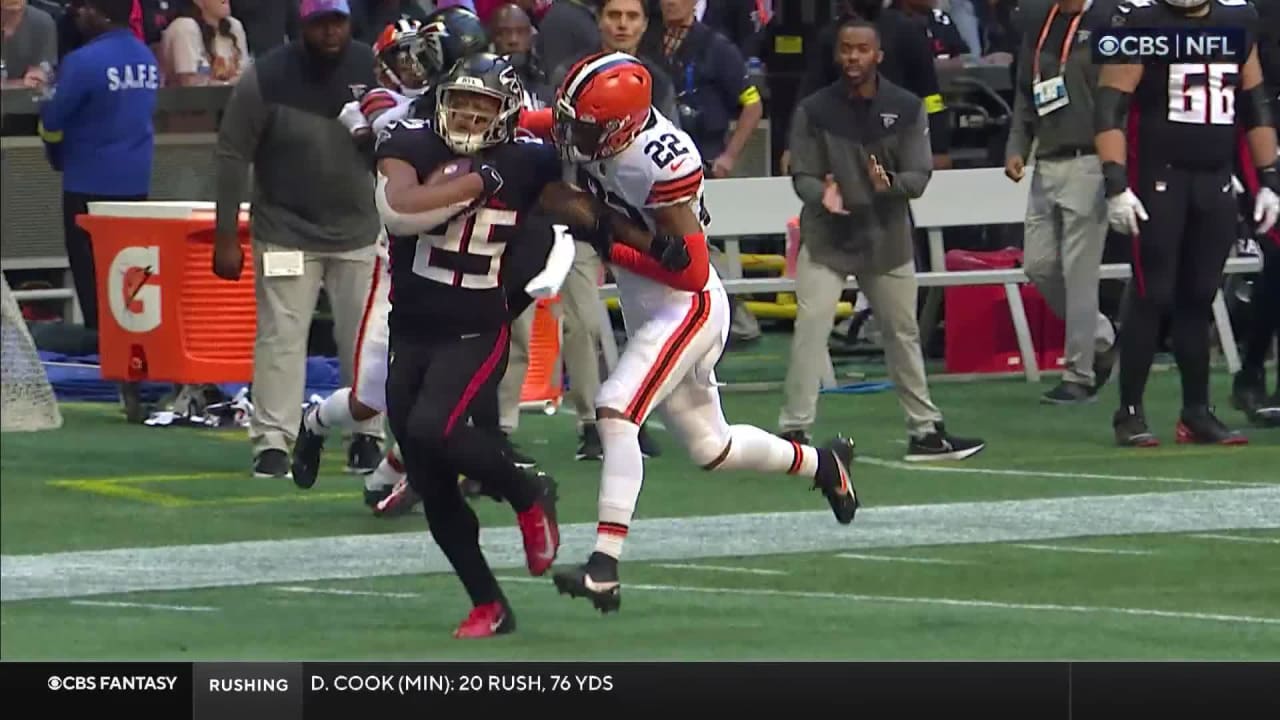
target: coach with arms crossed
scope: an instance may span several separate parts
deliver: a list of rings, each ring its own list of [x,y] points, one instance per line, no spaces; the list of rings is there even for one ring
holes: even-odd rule
[[[964,459],[983,450],[984,441],[950,436],[929,395],[916,316],[918,287],[914,267],[909,201],[922,195],[933,173],[927,114],[923,100],[885,79],[878,71],[883,55],[876,26],[855,17],[842,22],[836,34],[835,55],[842,78],[800,101],[790,128],[791,169],[795,191],[803,202],[800,220],[801,243],[796,270],[797,314],[784,392],[785,399],[779,422],[782,436],[797,442],[807,439],[816,415],[821,370],[839,299],[848,274],[855,275],[883,329],[886,366],[908,421],[909,445],[906,458],[910,461]]]
[[[257,315],[253,386],[254,412],[250,427],[256,477],[286,477],[290,471],[289,451],[302,419],[306,351],[311,321],[322,285],[330,299],[345,386],[354,382],[353,358],[358,332],[372,280],[381,225],[375,205],[372,161],[353,144],[345,127],[335,120],[343,106],[377,84],[371,47],[351,40],[350,11],[346,0],[303,0],[300,7],[301,39],[269,52],[242,75],[226,106],[217,144],[217,226],[213,270],[220,278],[238,280],[244,260],[238,238],[238,214],[250,163],[254,168],[252,226]],[[348,467],[355,472],[370,473],[381,460],[379,419],[373,418],[360,428],[349,449]]]
[[[1037,145],[1024,234],[1024,270],[1057,316],[1066,322],[1065,369],[1061,382],[1041,396],[1042,403],[1069,404],[1093,401],[1113,369],[1115,332],[1110,320],[1098,312],[1098,283],[1108,225],[1100,162],[1092,143],[1092,118],[1100,68],[1092,60],[1092,33],[1108,28],[1117,0],[1031,0],[1021,7],[1023,39],[1018,58],[1014,118],[1006,149],[1005,174],[1016,183],[1022,181],[1033,140]]]

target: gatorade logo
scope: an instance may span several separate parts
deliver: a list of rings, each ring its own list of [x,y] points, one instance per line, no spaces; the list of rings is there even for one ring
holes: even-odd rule
[[[108,271],[108,283],[107,294],[109,307],[115,320],[122,329],[135,333],[146,333],[155,329],[161,324],[160,289],[156,281],[159,271],[159,248],[154,246],[125,248],[115,256]]]

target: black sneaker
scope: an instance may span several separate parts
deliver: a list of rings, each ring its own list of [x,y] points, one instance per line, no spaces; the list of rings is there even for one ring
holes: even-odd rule
[[[1266,399],[1258,410],[1259,422],[1266,427],[1275,427],[1280,426],[1280,390],[1276,390],[1278,391]]]
[[[507,446],[508,453],[514,465],[523,469],[528,469],[536,467],[537,463],[536,459],[522,452],[517,445],[512,442],[509,435],[503,432],[503,438]]]
[[[282,478],[290,476],[290,464],[288,454],[282,450],[273,448],[262,451],[254,458],[253,473],[256,478]]]
[[[1240,432],[1229,428],[1216,417],[1211,408],[1203,406],[1192,408],[1183,408],[1176,429],[1176,441],[1181,444],[1189,444],[1246,445],[1249,439]]]
[[[852,469],[854,445],[852,440],[838,436],[832,440],[823,448],[819,449],[819,462],[813,488],[821,490],[828,501],[839,524],[848,524],[852,522],[860,503],[852,481]]]
[[[904,459],[908,462],[924,462],[966,459],[982,451],[986,447],[983,439],[958,437],[948,434],[943,423],[937,422],[933,432],[923,436],[909,438],[908,452]]]
[[[575,460],[586,460],[597,461],[603,459],[603,449],[597,426],[593,423],[588,423],[583,426],[580,436],[580,443],[575,455]]]
[[[366,434],[354,433],[348,447],[347,460],[347,473],[364,475],[371,473],[378,467],[384,455],[380,441],[375,437]]]
[[[803,445],[812,445],[811,437],[807,431],[801,430],[791,430],[777,433],[783,439]]]
[[[645,425],[641,425],[639,429],[638,439],[643,458],[654,458],[661,456],[661,449],[659,445],[648,432]]]
[[[1041,404],[1070,405],[1087,403],[1096,400],[1096,390],[1089,386],[1074,381],[1061,381],[1055,387],[1044,393],[1041,397]]]
[[[567,594],[572,598],[587,597],[600,612],[605,613],[619,610],[621,603],[621,592],[616,559],[599,552],[593,552],[586,563],[554,574],[553,581],[560,594]]]
[[[1123,447],[1157,447],[1161,441],[1149,430],[1142,408],[1133,406],[1119,408],[1113,416],[1113,427],[1116,443]]]

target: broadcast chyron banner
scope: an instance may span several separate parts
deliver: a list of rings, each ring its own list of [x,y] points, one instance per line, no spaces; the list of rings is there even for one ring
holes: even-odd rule
[[[754,663],[707,662],[697,663],[193,663],[3,662],[0,667],[5,705],[32,702],[42,717],[105,717],[118,711],[137,717],[251,720],[260,717],[288,720],[354,719],[368,716],[408,718],[442,710],[490,712],[560,711],[636,715],[652,713],[663,719],[708,713],[721,717],[764,714],[774,720],[825,710],[839,712],[839,718],[1017,718],[1021,720],[1076,720],[1088,718],[1280,718],[1280,663],[988,663],[836,662]]]

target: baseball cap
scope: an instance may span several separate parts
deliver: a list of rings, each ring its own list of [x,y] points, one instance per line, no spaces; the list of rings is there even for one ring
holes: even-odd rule
[[[325,14],[340,14],[348,17],[351,13],[348,0],[302,0],[299,9],[299,18],[304,21],[315,16]]]

